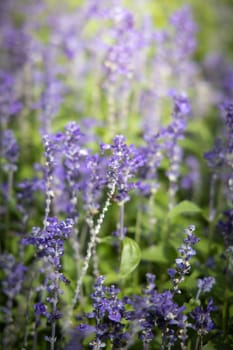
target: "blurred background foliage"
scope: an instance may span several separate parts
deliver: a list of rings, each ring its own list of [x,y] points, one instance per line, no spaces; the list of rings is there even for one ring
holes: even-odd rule
[[[181,166],[181,176],[187,175],[189,171],[186,162],[186,157],[191,154],[199,161],[201,178],[196,188],[191,190],[179,189],[178,196],[181,206],[168,216],[167,205],[169,201],[167,191],[168,184],[165,173],[169,165],[165,161],[161,166],[159,173],[160,188],[153,204],[153,210],[157,220],[151,222],[147,211],[148,207],[148,198],[143,198],[132,195],[132,200],[126,204],[127,215],[125,222],[128,237],[135,240],[142,248],[142,256],[140,264],[140,269],[136,269],[122,288],[122,293],[140,292],[141,286],[145,281],[144,276],[146,272],[151,271],[160,277],[161,288],[167,288],[169,284],[167,273],[167,269],[173,262],[177,254],[176,250],[182,240],[182,232],[184,227],[188,226],[191,222],[198,227],[198,235],[202,238],[197,247],[197,255],[196,264],[198,268],[184,284],[184,288],[189,295],[193,293],[198,275],[215,275],[219,286],[212,293],[220,305],[225,282],[221,265],[222,239],[216,234],[214,242],[210,242],[205,231],[213,228],[208,221],[209,190],[210,172],[203,157],[203,153],[211,149],[215,138],[221,130],[221,122],[218,118],[216,108],[208,100],[208,94],[201,90],[196,89],[195,94],[202,94],[207,106],[206,110],[199,112],[200,107],[193,102],[194,116],[189,122],[186,137],[181,143],[184,150],[184,161]],[[233,0],[189,0],[129,0],[124,2],[125,6],[132,10],[135,16],[148,15],[152,16],[156,28],[166,28],[169,16],[177,9],[184,5],[190,4],[193,10],[193,14],[198,27],[197,38],[197,48],[194,55],[195,61],[201,64],[199,75],[204,74],[204,64],[206,57],[212,53],[222,54],[230,61],[233,57]],[[98,90],[98,77],[90,73],[85,81],[85,86],[78,86],[78,94],[65,96],[64,102],[52,124],[52,131],[60,131],[68,121],[73,120],[81,123],[83,117],[91,116],[103,121],[108,111],[104,94],[100,92],[100,104],[96,106],[93,102],[93,88]],[[11,126],[15,131],[21,147],[19,169],[15,175],[16,182],[20,181],[25,178],[31,178],[35,172],[32,166],[35,163],[44,163],[41,136],[38,130],[38,121],[35,116],[37,112],[31,110],[29,115],[20,115],[18,119],[12,121]],[[119,207],[115,203],[106,215],[100,237],[100,243],[97,249],[101,272],[107,275],[107,283],[119,282],[119,276],[116,272],[119,261],[119,245],[110,234],[115,230],[119,215]],[[68,0],[63,2],[59,0],[44,0],[45,8],[37,15],[41,17],[41,25],[36,33],[44,42],[49,41],[49,29],[47,24],[43,25],[43,19],[47,16],[72,12],[80,6],[84,5],[86,1]],[[65,293],[64,300],[69,303],[74,288],[77,271],[72,255],[72,247],[67,245],[68,253],[64,257],[64,271],[72,281],[70,286],[64,287]],[[142,142],[139,122],[140,116],[136,114],[131,117],[126,132],[127,142],[137,144]],[[34,214],[28,224],[28,229],[36,225],[40,226],[44,211],[44,199],[41,194],[36,197],[35,203]],[[10,227],[11,251],[16,254],[18,237],[13,240],[14,222],[18,220],[13,201],[10,208],[12,221]],[[105,141],[110,141],[112,136],[101,123],[96,129],[98,136]],[[91,292],[94,278],[90,274],[85,277],[83,290],[85,295]],[[216,257],[216,271],[205,265],[209,254]],[[172,108],[171,102],[165,101],[164,108],[165,122],[169,118]],[[218,212],[220,213],[225,209],[226,205],[220,191]],[[83,307],[87,312],[91,307],[89,302],[79,305],[79,312]],[[95,23],[91,23],[86,30],[91,35],[95,30]],[[24,20],[22,14],[14,20],[19,23]],[[33,251],[29,250],[26,260],[32,259]],[[80,110],[74,108],[77,99],[80,106]],[[95,143],[90,146],[96,151],[99,146]],[[229,287],[229,303],[231,302],[232,292]],[[232,308],[228,315],[233,315]],[[86,248],[87,241],[82,244]],[[82,108],[82,103],[88,109]],[[86,218],[81,216],[81,222]]]
[[[195,19],[198,25],[198,45],[196,55],[197,60],[203,59],[203,58],[207,52],[216,51],[221,52],[222,50],[227,53],[230,57],[233,57],[233,23],[232,19],[233,7],[233,1],[231,0],[180,0],[129,0],[124,0],[123,4],[134,12],[137,10],[144,14],[149,14],[153,16],[155,25],[161,27],[166,25],[168,17],[177,9],[184,5],[188,4],[192,7]],[[58,0],[47,0],[46,3],[50,9],[56,8],[58,10],[64,11],[77,9],[77,6],[82,6],[85,2],[85,0],[68,0],[64,3]]]

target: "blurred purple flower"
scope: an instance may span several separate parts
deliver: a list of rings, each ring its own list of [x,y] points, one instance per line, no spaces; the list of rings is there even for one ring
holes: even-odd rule
[[[190,314],[191,318],[193,319],[195,323],[191,325],[197,332],[198,335],[203,336],[207,334],[216,327],[211,317],[211,313],[217,309],[215,305],[213,303],[213,299],[209,299],[208,303],[206,307],[206,308],[199,306],[194,309]]]

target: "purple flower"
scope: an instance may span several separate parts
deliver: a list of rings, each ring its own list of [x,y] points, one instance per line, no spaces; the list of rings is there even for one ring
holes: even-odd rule
[[[224,102],[220,107],[224,114],[225,123],[228,128],[229,131],[232,135],[233,131],[233,103],[229,102]]]
[[[162,137],[164,141],[163,146],[164,151],[170,162],[170,166],[166,173],[168,177],[170,185],[169,190],[169,207],[173,208],[175,204],[175,196],[177,192],[178,188],[178,179],[180,175],[180,166],[182,159],[183,155],[183,151],[179,143],[180,140],[183,139],[186,126],[187,122],[187,115],[189,114],[190,108],[189,102],[184,95],[179,95],[172,91],[173,103],[173,109],[172,120],[170,124],[165,128],[161,131]]]
[[[91,326],[87,324],[83,324],[83,323],[81,324],[77,327],[78,331],[82,332],[83,334],[88,335],[94,332],[95,332],[95,327]]]
[[[196,40],[195,36],[196,36],[197,27],[192,17],[191,7],[187,6],[183,6],[182,8],[173,13],[170,19],[171,24],[173,25],[176,32],[175,41],[178,48],[177,53],[176,51],[177,56],[179,52],[179,58],[189,56],[193,54],[195,50],[196,46]]]
[[[12,130],[4,130],[2,136],[1,134],[2,140],[2,150],[5,163],[4,166],[5,171],[15,171],[17,168],[16,164],[18,160],[19,154],[19,148]]]
[[[108,160],[107,180],[110,185],[113,181],[116,184],[117,192],[116,200],[119,202],[124,202],[129,200],[129,191],[135,188],[135,184],[133,183],[133,179],[139,165],[139,160],[136,155],[136,149],[132,146],[127,146],[125,142],[125,137],[122,135],[116,135],[113,140],[112,145],[108,145],[102,144],[101,147],[102,152],[107,152],[105,151],[110,150],[112,154]]]
[[[212,170],[216,172],[217,171],[220,169],[220,171],[225,162],[225,153],[224,146],[222,140],[218,139],[216,139],[215,143],[211,151],[207,152],[204,153],[204,157],[206,160],[208,165]]]
[[[124,329],[124,325],[122,322],[125,314],[125,310],[124,303],[116,296],[120,291],[113,284],[109,287],[104,286],[104,276],[98,277],[94,286],[94,291],[91,295],[93,302],[93,312],[86,315],[90,319],[95,319],[96,324],[95,329],[96,337],[95,341],[88,345],[95,347],[97,343],[99,347],[100,346],[104,345],[106,340],[109,339],[114,346],[124,345],[127,339],[127,334]],[[78,329],[82,331],[86,332],[86,325],[81,324]]]
[[[215,283],[216,282],[214,277],[206,277],[202,279],[198,279],[197,282],[198,288],[200,292],[201,293],[205,293],[211,291],[212,288]]]
[[[176,269],[172,268],[168,269],[168,273],[171,278],[174,293],[181,293],[181,292],[178,287],[179,283],[183,281],[184,280],[184,276],[190,272],[191,266],[189,261],[196,253],[196,251],[191,247],[197,243],[198,243],[199,239],[193,233],[195,229],[195,225],[190,225],[188,229],[185,229],[185,233],[187,237],[183,240],[184,243],[178,248],[178,252],[182,255],[175,260],[176,264]]]
[[[199,186],[200,182],[200,167],[199,162],[197,158],[193,156],[189,156],[185,159],[185,163],[187,164],[188,171],[187,175],[186,175],[182,178],[181,183],[182,188],[189,190],[192,189],[195,191],[195,189]]]
[[[28,268],[21,263],[17,263],[13,255],[9,254],[1,254],[0,257],[0,266],[5,274],[5,278],[3,278],[1,282],[2,286],[3,293],[10,299],[12,300],[19,294],[22,289],[25,276],[27,269]]]
[[[51,264],[55,265],[58,270],[60,270],[61,264],[61,258],[64,253],[64,240],[70,237],[73,226],[73,222],[70,218],[59,222],[57,218],[48,218],[47,224],[44,230],[40,230],[40,228],[36,227],[33,228],[32,236],[24,239],[23,242],[25,244],[31,244],[35,246],[37,253],[40,258],[44,256],[48,258]]]
[[[179,339],[179,334],[176,327],[180,330],[186,328],[186,321],[187,317],[183,314],[185,307],[180,307],[173,300],[174,296],[172,292],[168,291],[164,291],[160,293],[156,290],[155,283],[155,276],[149,273],[146,275],[147,281],[147,286],[143,291],[143,296],[134,296],[132,299],[132,304],[135,309],[127,314],[128,318],[131,322],[137,322],[140,330],[139,336],[143,343],[144,344],[149,344],[154,338],[154,334],[158,328],[162,333],[162,341],[164,347],[169,345],[172,346]]]
[[[3,125],[7,125],[10,116],[16,114],[21,110],[22,106],[23,105],[19,102],[14,89],[15,83],[15,78],[8,72],[1,70],[0,71],[0,112],[1,116],[0,118]]]
[[[36,248],[37,257],[41,259],[43,263],[40,272],[44,274],[44,282],[42,286],[38,287],[38,290],[42,290],[47,292],[47,296],[46,301],[48,305],[51,304],[49,311],[41,299],[34,307],[37,320],[39,324],[39,317],[42,315],[46,317],[52,328],[51,333],[51,337],[46,336],[47,341],[54,344],[56,341],[55,333],[57,320],[61,318],[62,314],[58,309],[59,295],[64,293],[59,287],[60,282],[69,283],[61,271],[62,266],[61,259],[64,254],[64,241],[70,237],[74,224],[72,219],[67,219],[64,221],[58,221],[58,218],[48,218],[45,226],[42,230],[35,226],[31,236],[23,239],[22,243],[27,245],[30,244]]]
[[[227,248],[231,246],[233,246],[233,209],[230,209],[224,212],[224,219],[220,220],[217,226],[220,232],[223,237],[225,246]]]
[[[34,305],[35,314],[38,315],[45,315],[46,311],[47,310],[45,305],[43,303],[39,302],[38,303]]]
[[[135,72],[136,67],[135,65],[137,56],[139,51],[138,51],[142,44],[139,33],[134,27],[134,20],[133,15],[126,10],[118,6],[112,9],[111,18],[115,22],[114,35],[115,42],[109,47],[104,60],[104,69],[106,78],[105,78],[108,82],[108,84],[115,84],[121,78],[132,79]]]
[[[224,102],[220,107],[223,113],[224,121],[227,128],[227,133],[226,138],[227,136],[226,145],[226,153],[231,154],[232,154],[233,150],[233,143],[232,139],[233,133],[233,103],[231,102]],[[230,166],[232,165],[231,160],[230,158]],[[227,162],[227,159],[226,160]]]
[[[174,107],[174,113],[177,117],[179,115],[184,116],[189,114],[191,110],[190,104],[187,98],[184,94],[182,95],[178,95],[175,93],[173,93]]]
[[[147,195],[151,193],[155,193],[159,187],[159,182],[157,178],[158,176],[158,169],[160,165],[163,158],[162,148],[161,143],[161,136],[158,132],[158,134],[146,134],[145,136],[146,146],[140,147],[137,151],[138,165],[138,175],[140,180],[137,184],[137,189],[141,192]]]
[[[207,55],[207,57],[204,63],[205,73],[209,82],[213,86],[217,93],[215,94],[214,99],[218,98],[220,102],[224,101],[228,101],[232,100],[233,96],[233,67],[232,62],[228,61],[221,53],[212,53]]]
[[[210,298],[206,307],[206,308],[199,306],[194,309],[190,314],[191,318],[193,319],[195,323],[191,325],[197,332],[198,335],[203,336],[207,334],[213,329],[215,328],[215,325],[211,317],[211,313],[217,309],[214,305],[213,303],[213,299]]]
[[[30,38],[23,29],[17,28],[15,28],[12,26],[5,29],[3,40],[3,47],[8,56],[8,65],[10,62],[10,64],[9,68],[15,70],[21,69],[23,65],[27,62],[28,58],[28,55],[30,51]]]

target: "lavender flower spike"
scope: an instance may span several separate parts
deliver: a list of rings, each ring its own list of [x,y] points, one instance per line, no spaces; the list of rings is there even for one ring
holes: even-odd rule
[[[176,268],[172,268],[168,269],[168,273],[171,278],[173,286],[173,290],[175,294],[176,293],[180,294],[181,292],[178,287],[179,284],[184,280],[184,276],[190,272],[191,266],[189,261],[196,253],[196,252],[192,247],[192,245],[194,245],[200,240],[193,233],[195,229],[195,225],[190,225],[188,229],[185,229],[185,233],[187,236],[183,241],[184,243],[179,247],[178,252],[180,253],[180,257],[179,257],[175,260],[176,264]]]
[[[196,300],[198,300],[201,293],[205,293],[211,291],[212,288],[216,281],[214,277],[205,277],[205,278],[197,280],[198,290],[196,298]]]

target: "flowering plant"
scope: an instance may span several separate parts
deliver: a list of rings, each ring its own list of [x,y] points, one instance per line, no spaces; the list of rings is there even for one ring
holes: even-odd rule
[[[191,5],[177,6],[171,2],[155,3],[151,0],[125,1],[70,1],[65,2],[9,0],[0,2],[0,180],[0,311],[0,337],[2,350],[117,349],[196,350],[232,348],[233,302],[232,280],[233,266],[233,156],[233,66],[227,59],[228,49],[222,47],[223,55],[210,54],[212,41],[205,42],[205,12],[222,27],[208,33],[209,38],[227,37],[221,14],[228,9],[227,0],[221,1],[221,10],[200,0]]]

